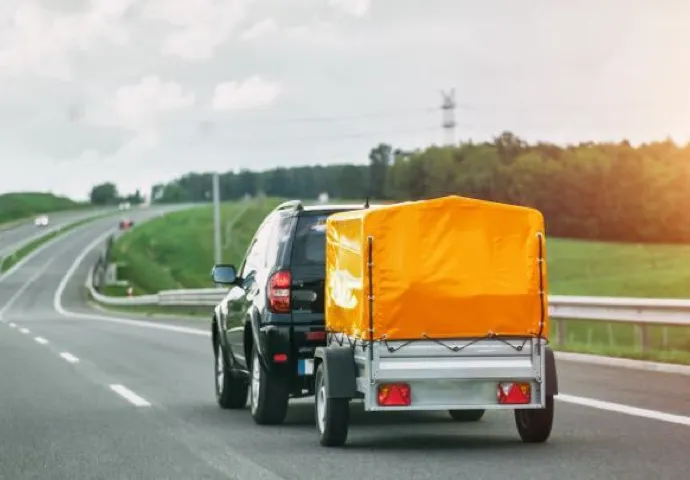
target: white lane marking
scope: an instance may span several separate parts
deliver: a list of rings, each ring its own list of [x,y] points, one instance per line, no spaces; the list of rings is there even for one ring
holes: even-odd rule
[[[44,267],[40,269],[21,286],[3,306],[0,310],[0,322],[5,312],[9,310],[14,304],[29,287],[44,274],[53,262],[57,257],[54,257],[51,259],[42,266]]]
[[[640,408],[622,404],[581,397],[565,394],[558,394],[554,398],[563,402],[619,413],[681,425],[690,426],[690,417],[681,415],[671,414],[659,411]]]
[[[70,363],[78,363],[79,359],[75,356],[68,352],[61,352],[59,355],[65,360]]]
[[[146,407],[151,405],[148,401],[141,397],[122,385],[114,384],[110,386],[111,390],[118,394],[127,400],[134,405],[138,407]]]
[[[561,361],[594,365],[618,368],[632,369],[637,370],[690,376],[690,366],[683,365],[630,359],[578,353],[555,351],[556,360]]]
[[[29,334],[30,332],[30,330],[26,328],[20,328],[20,332],[24,334]]]
[[[44,345],[48,343],[48,342],[49,341],[42,337],[35,337],[35,339],[34,339],[37,343],[42,344]]]
[[[72,318],[77,318],[101,321],[136,327],[163,330],[180,333],[210,337],[210,331],[195,328],[138,320],[129,319],[111,316],[68,311],[62,306],[62,297],[67,285],[74,275],[76,271],[83,262],[86,257],[99,245],[103,243],[112,232],[108,231],[103,235],[95,239],[91,244],[87,246],[75,260],[63,277],[55,292],[53,299],[53,306],[55,311],[62,316]]]
[[[15,323],[11,322],[9,324],[10,328],[16,328],[17,325]]]

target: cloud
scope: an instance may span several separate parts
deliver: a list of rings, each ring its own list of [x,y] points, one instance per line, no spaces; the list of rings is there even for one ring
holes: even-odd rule
[[[264,107],[272,104],[282,92],[282,86],[276,82],[265,81],[258,76],[253,76],[242,82],[227,82],[219,84],[215,88],[211,106],[213,110],[244,110]]]
[[[87,51],[98,47],[101,42],[122,45],[128,42],[128,32],[121,20],[136,0],[90,0],[87,11],[62,13],[51,10],[26,0],[19,3],[11,14],[9,24],[0,29],[0,72],[10,75],[33,74],[61,80],[71,79],[70,55],[77,51]]]
[[[273,18],[267,18],[258,22],[248,29],[243,32],[240,36],[240,41],[248,41],[260,38],[278,32],[278,26]]]
[[[172,0],[151,0],[146,6],[143,11],[144,18],[161,21],[166,23],[173,27],[174,31],[166,36],[163,41],[161,53],[168,56],[176,57],[186,60],[203,60],[212,58],[217,48],[229,40],[238,24],[246,17],[246,6],[252,0],[196,0],[192,1]]]
[[[359,17],[363,16],[367,14],[370,8],[371,4],[371,0],[329,0],[329,4],[334,7],[337,8],[346,13],[353,16]]]

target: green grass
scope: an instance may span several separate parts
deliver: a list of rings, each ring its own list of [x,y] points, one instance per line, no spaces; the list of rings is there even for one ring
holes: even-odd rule
[[[22,246],[16,251],[2,259],[0,259],[0,273],[6,272],[28,255],[40,247],[58,236],[85,224],[107,215],[109,214],[107,214],[86,218],[68,225],[58,230],[53,231],[42,236]]]
[[[172,213],[160,218],[143,224],[124,234],[113,246],[111,261],[120,264],[117,277],[129,280],[135,294],[155,293],[161,290],[181,288],[202,288],[215,286],[210,281],[211,268],[214,262],[213,211],[212,206],[202,206],[196,208]],[[221,206],[221,214],[224,246],[223,251],[223,261],[238,264],[242,260],[246,246],[264,218],[281,200],[268,198],[260,201],[226,203]],[[109,287],[107,294],[125,295],[126,287]],[[228,224],[236,221],[228,239],[226,232]]]
[[[556,295],[659,297],[690,298],[690,246],[616,244],[550,238],[547,242],[549,293]],[[151,293],[166,289],[211,287],[210,268],[213,263],[213,210],[209,205],[174,213],[139,226],[116,242],[113,252],[115,261],[125,263],[119,274],[131,282],[136,294]],[[593,321],[554,320],[550,337],[560,350],[679,363],[690,363],[690,330],[679,327],[647,327],[648,351],[639,349],[639,332],[637,326]],[[264,217],[280,200],[268,199],[263,204],[251,203],[247,209],[237,203],[223,204],[222,215],[224,225],[244,211],[233,229],[230,243],[223,251],[223,260],[239,264],[252,235]],[[125,287],[108,287],[104,294],[125,295]],[[147,313],[166,313],[162,309],[149,307],[142,310]],[[563,344],[557,344],[559,328],[563,329]]]
[[[79,203],[67,198],[58,196],[48,193],[37,193],[29,192],[27,193],[12,193],[0,195],[0,225],[29,217],[37,214],[50,213],[58,211],[88,208],[89,204]]]
[[[690,298],[690,245],[658,245],[624,244],[557,239],[547,239],[547,263],[550,294],[560,295],[611,296],[648,297],[659,298]]]

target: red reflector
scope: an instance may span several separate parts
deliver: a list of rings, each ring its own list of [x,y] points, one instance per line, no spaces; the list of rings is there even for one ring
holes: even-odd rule
[[[395,384],[381,384],[378,388],[378,404],[382,406],[409,406],[411,403],[411,389],[408,384],[400,383]]]
[[[321,340],[325,340],[326,338],[326,332],[324,331],[311,331],[313,332],[308,332],[306,335],[306,339],[309,340],[316,341]]]
[[[292,280],[290,271],[281,270],[272,275],[269,281],[268,290],[269,310],[275,313],[289,313],[291,309],[291,286]]]
[[[529,383],[504,383],[498,385],[498,400],[499,404],[525,404],[530,403],[531,397],[531,387]]]
[[[288,358],[286,353],[278,353],[273,355],[273,361],[277,363],[282,363],[286,362]]]

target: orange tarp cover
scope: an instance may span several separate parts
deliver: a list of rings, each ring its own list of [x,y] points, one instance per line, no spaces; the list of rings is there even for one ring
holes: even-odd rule
[[[481,337],[491,333],[502,335],[535,335],[539,333],[543,307],[544,315],[543,336],[547,337],[546,263],[542,263],[543,306],[540,295],[540,244],[545,259],[543,215],[535,209],[453,196],[437,199],[403,203],[331,215],[327,221],[326,328],[367,340],[369,327],[368,237],[372,237],[373,339],[397,339],[444,338]]]

